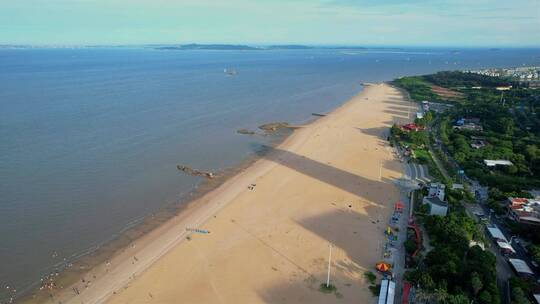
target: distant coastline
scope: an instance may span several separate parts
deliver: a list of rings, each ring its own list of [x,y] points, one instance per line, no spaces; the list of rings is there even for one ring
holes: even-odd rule
[[[59,49],[110,48],[146,48],[158,50],[168,50],[172,51],[181,50],[230,50],[237,51],[246,50],[253,51],[276,50],[308,50],[312,49],[331,50],[405,50],[407,47],[362,46],[350,45],[313,45],[291,44],[261,45],[233,44],[208,44],[190,43],[188,44],[152,44],[130,45],[35,45],[13,44],[0,44],[0,49]]]
[[[157,46],[153,48],[157,50],[254,50],[258,51],[271,50],[307,50],[312,49],[357,50],[403,50],[403,48],[389,47],[376,47],[354,46],[316,46],[296,44],[286,44],[263,46],[256,46],[232,44],[202,44],[192,43],[190,44],[177,45]]]

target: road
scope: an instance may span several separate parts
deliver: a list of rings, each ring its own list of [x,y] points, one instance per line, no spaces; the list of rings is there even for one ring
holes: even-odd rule
[[[394,258],[394,270],[393,268],[394,279],[396,283],[394,303],[399,304],[401,303],[403,284],[403,276],[405,269],[405,254],[404,243],[406,239],[407,235],[407,227],[410,210],[412,210],[409,198],[408,196],[410,192],[406,189],[402,188],[400,192],[400,196],[401,200],[404,204],[404,209],[402,214],[399,220],[398,227],[399,227],[398,240],[396,247],[398,249]]]
[[[483,232],[485,239],[490,241],[488,248],[496,257],[497,284],[501,294],[501,304],[508,304],[510,301],[510,296],[508,288],[508,279],[514,275],[514,273],[508,262],[506,257],[499,251],[496,244],[492,241],[484,226],[481,229]],[[488,199],[488,191],[487,187],[483,187],[476,181],[471,179],[466,176],[463,176],[463,180],[470,182],[470,188],[475,195],[477,203],[471,204],[464,204],[468,214],[473,218],[480,220],[475,214],[479,214],[490,215],[491,212],[486,205],[482,203]],[[511,239],[509,232],[504,229],[503,223],[497,218],[489,216],[488,224],[498,226],[509,241]],[[530,259],[522,247],[512,242],[512,245],[516,251],[516,255],[513,257],[525,260],[530,265]],[[442,164],[435,154],[431,151],[430,147],[430,151],[435,163],[439,168],[442,174],[448,177],[448,175]],[[459,167],[448,154],[447,150],[443,148],[441,150],[458,169]]]
[[[428,184],[431,180],[427,174],[427,168],[423,165],[411,162],[406,167],[407,174],[410,178],[411,180],[415,180],[421,183]]]
[[[498,250],[497,245],[491,238],[486,229],[484,225],[482,225],[481,230],[484,234],[484,238],[489,241],[486,249],[493,253],[495,255],[496,259],[497,285],[500,291],[502,304],[509,304],[509,295],[507,286],[508,282],[508,279],[515,274],[507,261],[506,257]],[[489,214],[489,210],[485,210],[487,209],[485,205],[478,204],[474,204],[464,204],[466,210],[469,216],[479,221],[480,221],[480,217],[476,215],[484,215]],[[490,218],[488,224],[492,225],[496,223]]]

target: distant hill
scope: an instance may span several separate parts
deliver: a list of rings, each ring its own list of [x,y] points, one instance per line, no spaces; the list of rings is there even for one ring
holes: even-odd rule
[[[345,46],[314,46],[295,44],[272,45],[256,47],[255,46],[231,44],[203,44],[191,43],[193,44],[175,45],[168,45],[154,46],[154,49],[161,50],[304,50],[315,49],[338,50],[402,50],[402,48],[382,47]]]
[[[303,45],[296,45],[292,44],[294,45],[272,45],[267,47],[267,49],[287,49],[291,50],[298,49],[312,49],[315,47]]]
[[[165,46],[155,48],[161,50],[262,50],[259,48],[253,47],[245,45],[239,45],[219,44],[184,44],[186,45],[174,46]]]

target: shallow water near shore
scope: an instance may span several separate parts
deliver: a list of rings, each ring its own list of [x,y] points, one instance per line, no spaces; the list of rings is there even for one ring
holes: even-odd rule
[[[347,52],[331,50],[273,51],[158,51],[146,48],[118,48],[114,49],[64,49],[0,50],[0,194],[0,256],[1,262],[0,287],[10,286],[22,290],[62,263],[91,250],[147,216],[172,205],[194,189],[201,179],[180,174],[176,169],[176,164],[185,164],[201,170],[217,171],[233,167],[268,143],[270,138],[236,134],[237,129],[254,129],[261,124],[274,121],[301,123],[312,118],[311,112],[324,113],[341,104],[359,91],[361,82],[385,81],[399,76],[428,73],[440,70],[501,66],[540,65],[539,50],[464,50],[460,52],[445,49],[388,51],[359,50]],[[238,72],[234,77],[223,72],[231,68]]]

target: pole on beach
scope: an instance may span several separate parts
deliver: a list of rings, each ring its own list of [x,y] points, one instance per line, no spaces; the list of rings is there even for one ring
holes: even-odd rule
[[[326,287],[329,288],[330,276],[331,259],[332,253],[332,244],[329,244],[329,252],[328,267],[327,278]]]
[[[382,181],[382,161],[379,161],[379,181]]]

